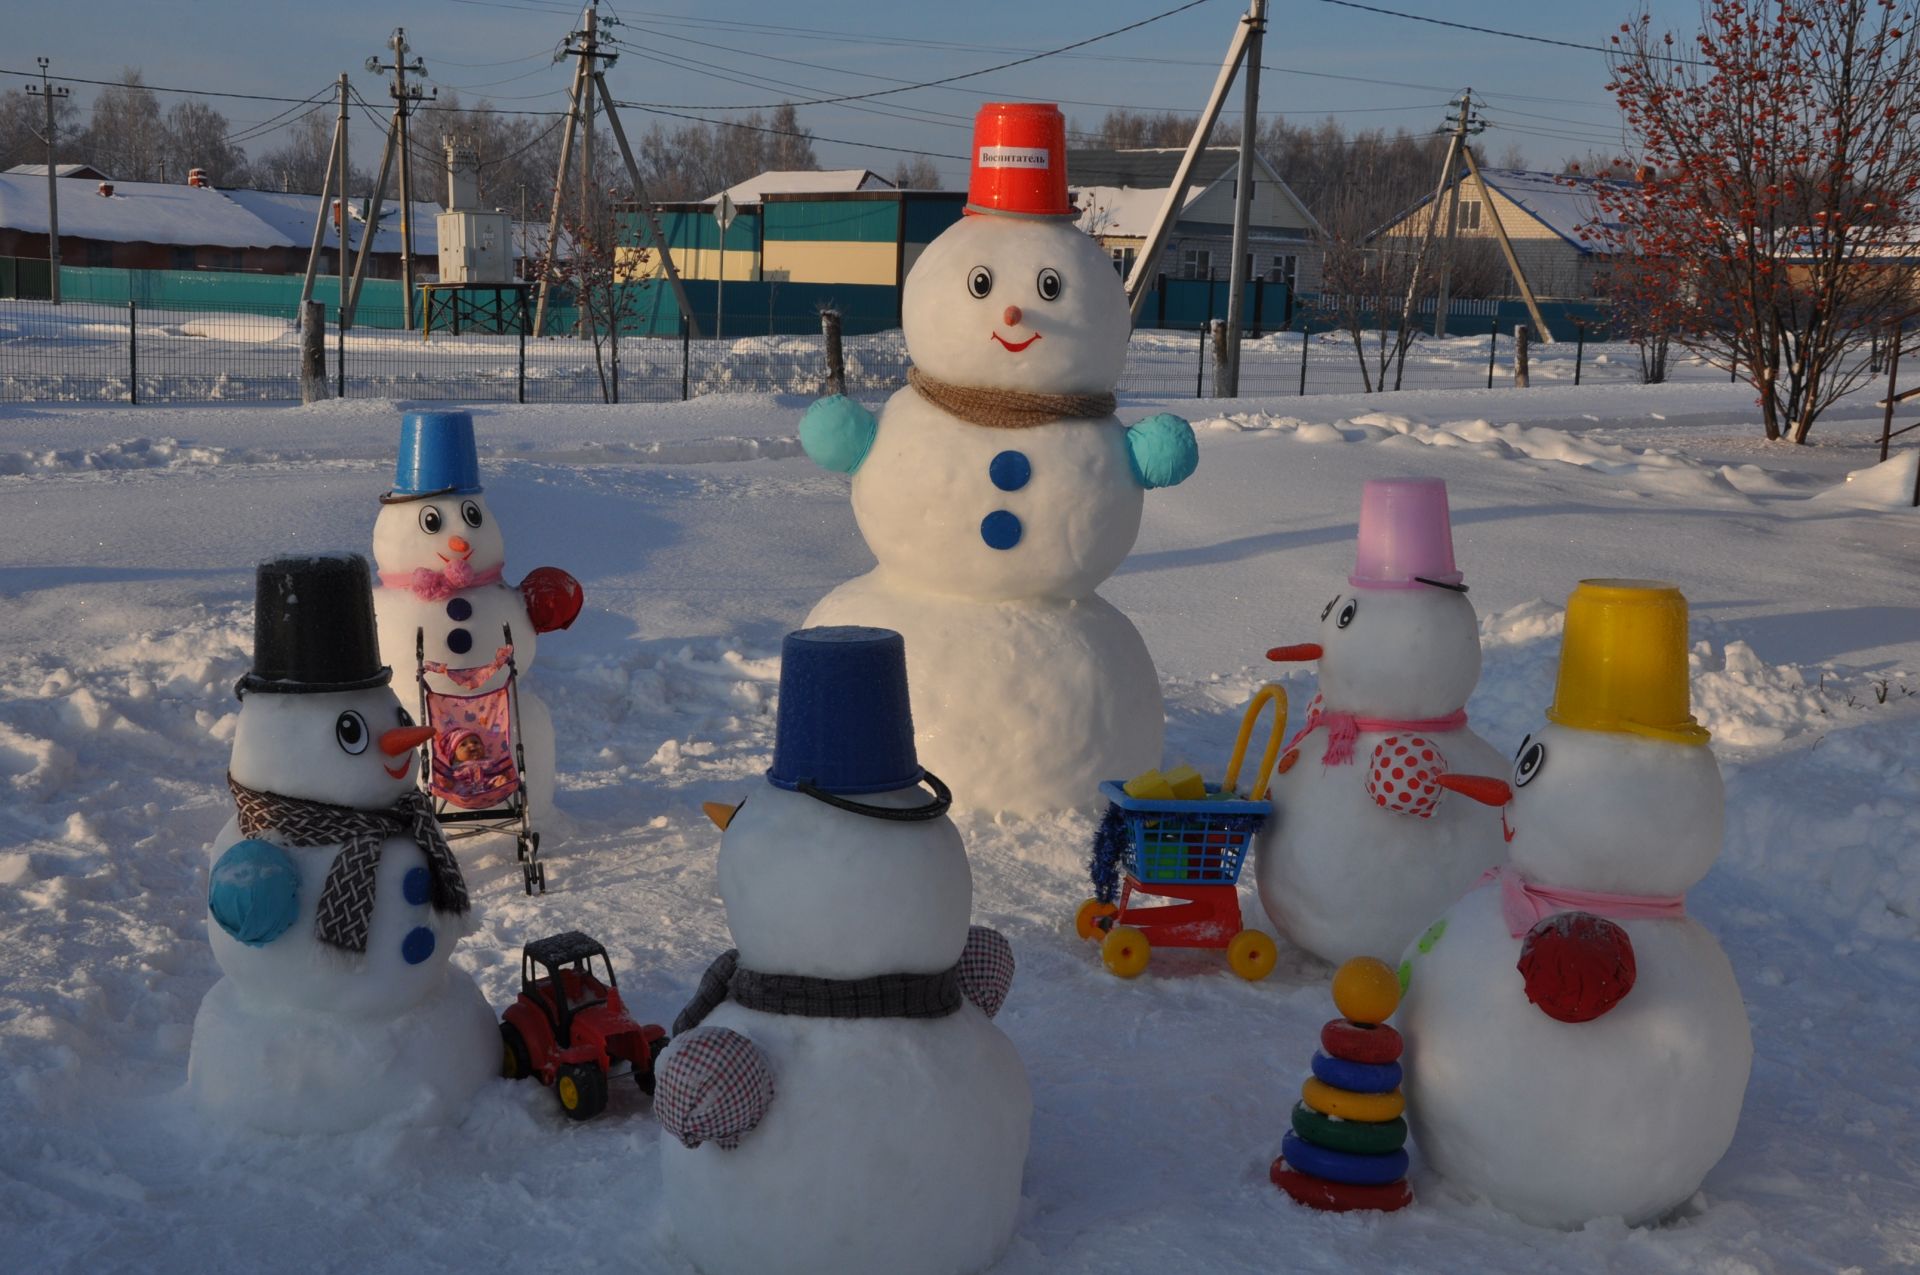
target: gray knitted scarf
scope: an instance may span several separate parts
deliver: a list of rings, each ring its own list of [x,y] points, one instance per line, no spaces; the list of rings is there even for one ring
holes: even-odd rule
[[[963,1001],[958,965],[937,974],[889,974],[857,979],[830,979],[804,976],[767,974],[739,967],[737,948],[720,955],[703,974],[697,992],[673,1022],[672,1033],[675,1037],[698,1026],[717,1006],[730,999],[746,1008],[776,1014],[823,1018],[941,1018],[958,1011]]]
[[[430,797],[416,789],[385,810],[362,810],[249,789],[228,774],[227,780],[236,803],[241,834],[251,837],[270,830],[297,848],[345,843],[330,867],[317,907],[315,934],[321,942],[354,953],[366,952],[382,845],[392,835],[410,836],[428,860],[432,905],[437,911],[465,914],[471,907],[467,888],[458,864],[442,834]]]

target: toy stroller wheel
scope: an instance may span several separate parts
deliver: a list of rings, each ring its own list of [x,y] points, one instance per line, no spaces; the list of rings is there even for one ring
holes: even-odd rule
[[[499,1025],[503,1046],[501,1075],[505,1078],[517,1080],[530,1075],[532,1070],[530,1051],[522,1033],[511,1023],[503,1020]]]
[[[1119,912],[1116,904],[1088,898],[1077,910],[1074,922],[1076,933],[1083,940],[1094,940],[1103,937],[1104,929],[1099,923],[1101,919],[1114,916]]]
[[[596,1066],[585,1064],[572,1064],[561,1067],[555,1085],[556,1096],[568,1117],[575,1120],[586,1120],[600,1113],[607,1103],[607,1087],[605,1073]]]
[[[1247,929],[1235,935],[1227,949],[1228,963],[1235,974],[1248,981],[1259,981],[1271,973],[1277,963],[1277,946],[1271,937],[1260,931]]]
[[[1106,935],[1101,945],[1101,956],[1109,971],[1122,978],[1134,978],[1146,969],[1150,955],[1150,944],[1144,933],[1130,926],[1116,926]]]
[[[636,1065],[634,1069],[634,1075],[637,1086],[642,1094],[652,1098],[657,1082],[651,1059],[644,1066]]]

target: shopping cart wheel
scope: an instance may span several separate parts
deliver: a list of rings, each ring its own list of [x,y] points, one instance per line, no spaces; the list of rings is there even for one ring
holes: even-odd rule
[[[523,867],[524,888],[527,895],[544,894],[546,890],[544,864],[530,863]]]
[[[1227,950],[1228,964],[1235,974],[1248,981],[1259,981],[1271,973],[1277,963],[1277,946],[1271,937],[1258,930],[1243,929],[1230,940]]]
[[[1114,926],[1101,943],[1102,959],[1109,971],[1122,978],[1134,978],[1146,969],[1150,955],[1150,944],[1143,932],[1130,926]]]
[[[1116,915],[1119,909],[1116,904],[1088,898],[1077,910],[1074,922],[1076,933],[1083,940],[1092,940],[1102,937],[1106,928],[1100,924],[1101,920]]]

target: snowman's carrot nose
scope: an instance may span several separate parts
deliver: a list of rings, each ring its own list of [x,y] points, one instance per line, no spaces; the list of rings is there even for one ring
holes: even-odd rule
[[[465,553],[469,551],[471,547],[469,542],[462,537],[454,536],[449,539],[449,547],[456,553]]]
[[[726,830],[733,817],[738,813],[739,805],[729,805],[719,802],[705,802],[703,806],[703,810],[716,827],[723,831]]]
[[[1014,305],[1010,305],[1005,308],[1003,318],[1006,326],[1013,327],[1021,323],[1023,313],[1019,307]]]
[[[1323,656],[1323,648],[1321,644],[1313,643],[1296,644],[1279,646],[1271,649],[1266,653],[1269,660],[1279,662],[1296,662],[1318,660]]]
[[[1504,807],[1512,800],[1512,789],[1507,781],[1489,776],[1447,773],[1437,776],[1435,781],[1442,787],[1461,794],[1479,803],[1495,807]]]
[[[381,752],[390,757],[398,757],[418,747],[434,736],[433,728],[424,726],[392,729],[382,733],[379,742]]]

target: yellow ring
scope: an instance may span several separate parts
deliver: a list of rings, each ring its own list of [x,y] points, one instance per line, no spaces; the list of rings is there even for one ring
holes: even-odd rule
[[[1302,1086],[1302,1100],[1312,1109],[1328,1116],[1366,1123],[1385,1123],[1401,1116],[1406,1108],[1402,1090],[1371,1094],[1350,1092],[1327,1084],[1315,1077],[1309,1077]]]

